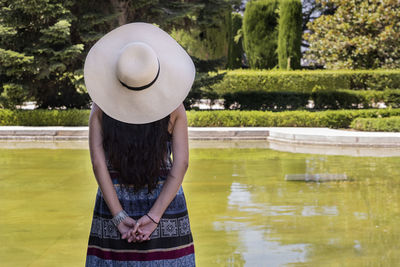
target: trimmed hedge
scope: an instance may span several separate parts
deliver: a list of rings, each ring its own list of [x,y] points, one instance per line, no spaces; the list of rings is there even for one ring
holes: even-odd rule
[[[355,118],[372,118],[381,117],[400,116],[400,109],[370,109],[368,110],[346,110],[314,112],[306,111],[285,111],[281,112],[261,111],[233,111],[229,110],[215,111],[191,111],[187,112],[188,116],[188,125],[194,127],[319,127],[342,128],[348,128]]]
[[[287,110],[304,109],[308,102],[308,99],[311,97],[310,94],[294,92],[272,92],[256,91],[250,92],[242,91],[244,92],[227,93],[223,94],[224,104],[225,109],[255,110]]]
[[[350,127],[357,130],[366,131],[375,131],[396,132],[400,132],[400,116],[393,116],[395,117],[381,118],[356,118],[356,119],[352,121]]]
[[[298,70],[290,71],[246,70],[241,69],[237,70],[227,71],[224,79],[211,87],[220,95],[242,91],[255,91],[276,92],[285,91],[305,93],[310,93],[317,91],[333,91],[341,89],[354,90],[373,90],[396,89],[400,89],[400,69],[392,70]]]
[[[371,109],[367,110],[345,110],[313,112],[307,111],[285,111],[281,112],[261,111],[237,111],[233,110],[211,111],[196,111],[192,110],[187,112],[188,120],[188,125],[194,127],[297,127],[320,127],[343,128],[348,128],[353,120],[357,118],[374,118],[383,117],[400,116],[400,109]],[[0,109],[0,125],[43,126],[87,126],[90,110],[80,110],[76,109],[64,110],[10,110]]]
[[[281,92],[249,91],[241,91],[233,93],[226,93],[221,96],[224,100],[225,109],[256,110],[271,110],[275,111],[284,110],[294,110],[305,109],[309,99],[314,101],[314,110],[331,109],[346,109],[369,108],[374,108],[373,104],[382,101],[392,108],[400,108],[400,90],[386,90],[382,91],[372,90],[339,90],[333,91],[317,91],[310,93],[305,93],[285,91]]]
[[[400,107],[400,69],[395,70],[313,70],[281,71],[251,70],[236,70],[223,72],[225,75],[221,81],[212,85],[212,89],[218,97],[224,99],[226,109],[256,110],[286,110],[307,109],[308,100],[313,100],[315,110],[330,109],[342,109],[373,108],[375,103],[383,101],[389,106],[395,108]]]
[[[71,109],[65,110],[46,110],[42,109],[32,110],[16,110],[0,109],[0,125],[3,126],[9,125],[32,126],[87,126],[90,113],[90,110]]]
[[[373,103],[384,102],[388,106],[394,108],[400,108],[400,90],[392,89],[387,89],[382,91],[376,90],[352,90],[340,89],[335,91],[317,91],[312,93],[310,99],[314,100],[315,109],[353,109],[359,107],[360,105],[364,108],[373,108]]]

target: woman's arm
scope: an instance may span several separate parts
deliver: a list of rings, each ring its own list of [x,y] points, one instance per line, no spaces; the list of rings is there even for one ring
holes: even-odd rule
[[[172,146],[173,162],[172,167],[164,184],[160,194],[148,214],[158,222],[168,206],[175,197],[182,183],[188,167],[189,160],[187,120],[186,113],[184,106],[182,104],[176,111],[176,117],[172,134]]]
[[[106,203],[113,217],[114,216],[123,210],[117,195],[108,170],[106,164],[105,159],[105,155],[103,147],[102,134],[102,129],[101,125],[102,121],[102,110],[94,103],[93,103],[89,119],[89,146],[92,166],[95,177],[100,188]],[[134,219],[128,218],[118,225],[118,228],[122,234],[128,231],[125,226],[133,227],[135,223]]]
[[[175,197],[183,181],[183,179],[188,167],[189,158],[188,141],[187,120],[185,108],[182,103],[171,115],[175,116],[175,121],[172,134],[172,142],[173,164],[161,191],[157,199],[148,214],[155,222],[159,222],[163,214],[171,202]],[[157,226],[149,217],[143,216],[139,220],[132,233],[139,231],[135,239],[139,241],[148,240],[151,234]],[[134,237],[129,237],[128,242],[134,240]]]

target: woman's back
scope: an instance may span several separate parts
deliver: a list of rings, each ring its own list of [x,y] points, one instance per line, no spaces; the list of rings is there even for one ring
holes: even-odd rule
[[[170,115],[160,120],[145,124],[132,124],[119,121],[103,113],[102,120],[103,145],[107,167],[111,172],[118,172],[118,179],[121,185],[134,185],[136,190],[147,186],[150,191],[155,187],[159,176],[167,171],[171,166],[171,145],[172,137],[168,129],[170,122]]]
[[[165,144],[167,148],[165,163],[165,166],[161,166],[161,170],[164,175],[167,175],[167,172],[171,169],[172,165],[172,134],[168,133],[169,138],[168,139]],[[110,173],[118,173],[118,171],[113,167],[111,162],[109,158],[108,151],[105,149],[104,151],[107,168]]]

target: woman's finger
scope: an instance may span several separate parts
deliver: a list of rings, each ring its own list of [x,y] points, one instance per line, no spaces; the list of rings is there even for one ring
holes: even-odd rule
[[[131,243],[132,242],[136,242],[136,237],[135,233],[132,233],[129,239]]]
[[[134,224],[133,232],[136,233],[138,231],[140,224],[139,222],[136,222],[135,226]]]
[[[129,235],[129,234],[130,233],[127,232],[123,233],[121,237],[122,239],[126,239]]]

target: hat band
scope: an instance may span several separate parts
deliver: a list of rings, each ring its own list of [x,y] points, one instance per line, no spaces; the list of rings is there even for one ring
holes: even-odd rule
[[[153,81],[152,81],[148,84],[143,86],[137,87],[135,87],[129,86],[124,83],[120,80],[119,80],[122,85],[128,89],[136,91],[140,91],[148,88],[154,84],[158,77],[160,72],[160,64],[158,60],[158,71],[156,76]]]

